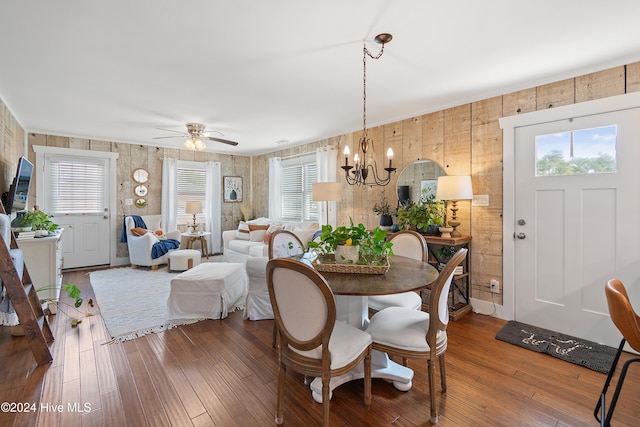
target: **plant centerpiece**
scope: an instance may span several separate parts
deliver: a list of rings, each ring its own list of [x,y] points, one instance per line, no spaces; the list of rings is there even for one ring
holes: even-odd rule
[[[349,226],[340,226],[334,229],[328,224],[323,226],[319,242],[309,242],[309,248],[314,249],[322,256],[333,253],[335,258],[335,262],[339,264],[350,264],[380,266],[386,264],[388,255],[393,255],[392,247],[392,243],[385,241],[387,231],[377,227],[373,232],[369,232],[363,224],[354,225],[352,219]]]
[[[373,212],[380,216],[380,227],[389,227],[393,225],[393,220],[391,214],[391,208],[385,193],[386,190],[382,190],[379,201],[373,205]]]
[[[418,202],[409,204],[407,207],[400,207],[398,210],[398,222],[403,229],[413,229],[424,234],[438,234],[438,228],[444,224],[445,209],[445,205],[444,201],[435,199],[435,194],[431,193],[426,195],[424,194]]]

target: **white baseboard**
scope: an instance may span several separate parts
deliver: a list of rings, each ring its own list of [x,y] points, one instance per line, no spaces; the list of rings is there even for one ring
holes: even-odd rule
[[[470,300],[474,313],[479,314],[495,317],[506,320],[511,320],[508,315],[506,315],[503,305],[495,304],[488,301],[471,298]]]

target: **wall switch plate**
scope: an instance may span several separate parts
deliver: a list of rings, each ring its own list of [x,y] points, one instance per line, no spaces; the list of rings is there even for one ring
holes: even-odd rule
[[[133,199],[128,198],[130,199],[125,199],[125,205],[129,206],[133,205]]]
[[[474,195],[472,201],[472,206],[489,206],[489,195]]]

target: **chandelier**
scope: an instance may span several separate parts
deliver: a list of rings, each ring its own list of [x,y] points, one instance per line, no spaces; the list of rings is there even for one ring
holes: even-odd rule
[[[390,147],[387,152],[387,157],[389,161],[389,166],[383,169],[386,171],[386,177],[381,178],[378,173],[378,169],[374,155],[374,141],[368,137],[366,122],[366,66],[367,56],[373,59],[378,59],[382,56],[385,44],[392,40],[392,34],[383,33],[376,36],[375,41],[382,45],[379,53],[375,56],[370,53],[366,47],[366,42],[363,48],[363,131],[362,136],[359,142],[359,149],[355,149],[354,160],[354,165],[349,165],[349,157],[350,151],[347,145],[344,150],[345,165],[340,167],[345,171],[345,179],[349,185],[363,186],[367,185],[372,186],[376,185],[381,186],[387,185],[390,181],[391,173],[397,169],[392,167],[393,151]],[[367,160],[369,149],[371,160],[369,164]],[[372,179],[367,181],[370,176]]]

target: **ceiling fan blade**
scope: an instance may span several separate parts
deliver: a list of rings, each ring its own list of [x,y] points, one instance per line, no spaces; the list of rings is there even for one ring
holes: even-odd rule
[[[187,135],[176,135],[174,136],[170,136],[154,137],[151,139],[157,139],[174,138],[186,138],[189,136]]]
[[[178,131],[170,129],[164,128],[157,128],[155,129],[171,132],[178,133],[182,135],[186,135],[184,131]]]
[[[232,141],[214,137],[206,136],[207,137],[202,137],[208,140],[219,142],[233,146],[237,146],[239,144],[236,142]]]

